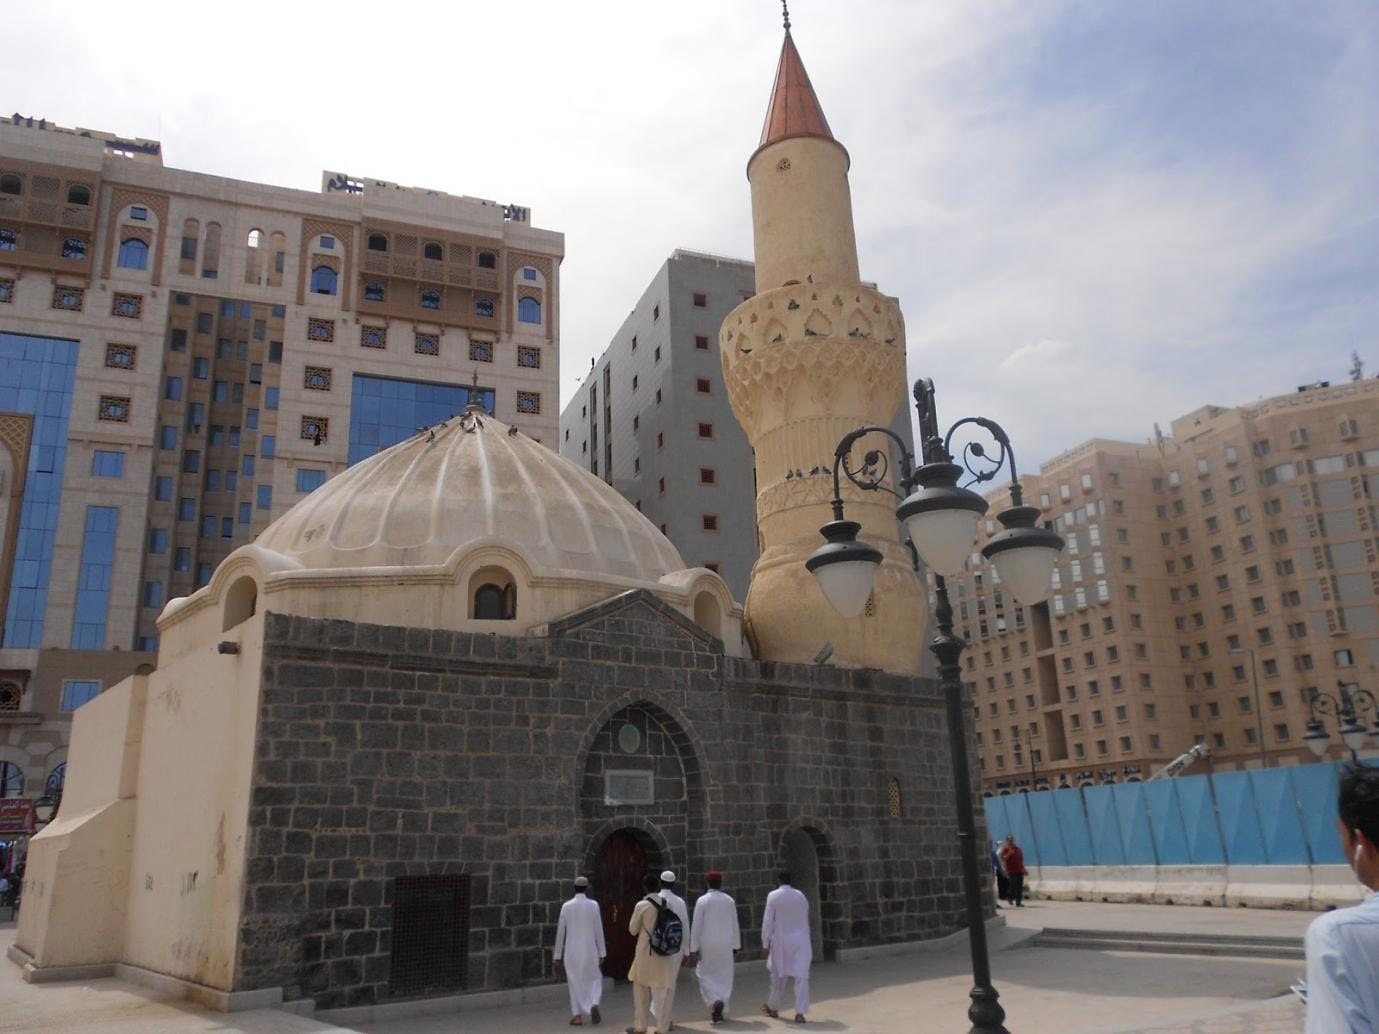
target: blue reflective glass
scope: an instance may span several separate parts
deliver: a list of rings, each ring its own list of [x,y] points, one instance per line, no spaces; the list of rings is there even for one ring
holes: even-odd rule
[[[312,270],[310,288],[311,293],[327,295],[335,295],[337,291],[338,274],[327,266],[318,266]]]
[[[224,483],[225,491],[230,492],[236,491],[237,487],[238,473],[234,470],[226,470]]]
[[[250,430],[256,430],[259,425],[259,410],[256,408],[251,408],[246,411],[246,428]]]
[[[264,408],[270,410],[274,410],[278,409],[279,403],[279,388],[270,386],[265,389],[264,400]]]
[[[250,503],[246,501],[239,504],[238,513],[238,519],[240,524],[250,524],[252,519],[252,507]]]
[[[255,472],[255,456],[251,454],[247,454],[243,456],[242,471],[243,476],[252,477]]]
[[[105,645],[105,630],[113,569],[119,510],[114,507],[88,506],[75,605],[74,622],[70,645],[72,649],[87,650],[103,649]]]
[[[185,572],[191,570],[191,551],[189,547],[178,547],[174,554],[173,570],[180,572]]]
[[[219,469],[208,468],[205,480],[205,491],[210,492],[219,492],[221,489],[221,475]]]
[[[119,267],[145,271],[147,267],[149,248],[142,240],[130,239],[122,242],[119,247],[117,263]]]
[[[208,584],[212,571],[211,563],[200,563],[197,565],[196,578],[196,586],[200,587]]]
[[[176,448],[177,442],[177,428],[172,425],[162,425],[160,428],[160,448],[167,450],[172,450]]]
[[[233,537],[233,530],[234,520],[231,516],[226,516],[221,519],[221,536],[228,539]]]
[[[201,520],[200,531],[201,538],[211,538],[215,536],[216,528],[216,517],[213,515],[203,515]]]
[[[73,711],[100,693],[101,682],[92,680],[68,680],[63,683],[61,702],[61,710],[66,711]]]
[[[524,298],[519,301],[518,310],[518,319],[522,322],[536,324],[541,324],[541,303],[533,298]]]
[[[173,479],[169,476],[157,476],[155,484],[155,499],[158,501],[170,501],[172,497]]]
[[[353,464],[418,433],[416,428],[431,426],[458,414],[468,405],[471,389],[467,386],[383,378],[357,374],[353,377],[348,462]],[[494,389],[480,387],[478,391],[478,401],[486,413],[493,414],[496,397]]]
[[[140,636],[137,642],[137,649],[143,652],[156,652],[157,648],[157,636]]]
[[[168,530],[160,528],[151,528],[149,534],[149,542],[148,551],[152,554],[162,554],[166,552],[168,544]]]
[[[196,379],[207,379],[209,371],[209,359],[205,357],[197,357],[193,359],[193,377]]]
[[[123,476],[125,453],[117,451],[97,450],[93,453],[91,473],[93,477],[99,477],[118,478]]]
[[[158,607],[162,605],[163,599],[163,586],[161,581],[157,580],[145,580],[142,603],[146,607]]]
[[[193,521],[195,518],[196,507],[194,498],[182,497],[179,502],[179,506],[178,517],[179,521]]]
[[[259,509],[270,510],[272,505],[272,486],[269,484],[261,484],[257,486],[257,505]]]
[[[276,453],[276,436],[272,435],[263,435],[260,447],[260,456],[264,458],[274,458]]]
[[[297,471],[297,492],[309,493],[324,483],[326,479],[325,471],[320,469],[300,468]]]
[[[175,376],[169,376],[165,378],[164,397],[169,400],[180,400],[182,396],[182,378]]]
[[[33,416],[32,439],[20,512],[10,596],[5,618],[5,646],[15,648],[39,648],[47,599],[49,567],[56,532],[67,443],[67,431],[78,348],[77,341],[6,333],[0,333],[0,369],[4,370],[0,392],[0,409]]]

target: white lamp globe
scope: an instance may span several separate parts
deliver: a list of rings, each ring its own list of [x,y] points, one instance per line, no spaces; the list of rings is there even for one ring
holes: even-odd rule
[[[835,519],[820,530],[828,541],[806,559],[806,568],[817,577],[821,589],[832,607],[844,617],[853,618],[861,614],[873,589],[876,569],[883,560],[879,550],[857,539],[860,523],[853,521]]]
[[[952,463],[932,463],[922,466],[915,474],[921,487],[903,501],[897,512],[922,560],[938,576],[951,577],[961,573],[977,536],[977,520],[988,508],[987,502],[975,493],[956,485],[963,469]]]
[[[1001,512],[998,517],[1005,529],[992,537],[982,549],[983,555],[995,565],[1001,580],[1017,602],[1026,606],[1040,603],[1047,594],[1056,560],[1064,545],[1060,536],[1036,523],[1040,513],[1038,508],[1025,505],[1015,505]]]
[[[1307,731],[1303,737],[1304,741],[1315,757],[1320,758],[1324,756],[1329,746],[1329,736],[1320,720],[1312,719],[1307,722]]]

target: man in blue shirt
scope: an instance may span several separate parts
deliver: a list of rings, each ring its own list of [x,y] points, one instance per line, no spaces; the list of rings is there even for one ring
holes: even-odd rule
[[[1312,922],[1306,934],[1307,984],[1307,1034],[1379,1034],[1379,895],[1372,896],[1360,905],[1327,913]],[[1379,767],[1350,763],[1342,770],[1339,783],[1339,829],[1346,856],[1361,883],[1372,890],[1379,890]]]

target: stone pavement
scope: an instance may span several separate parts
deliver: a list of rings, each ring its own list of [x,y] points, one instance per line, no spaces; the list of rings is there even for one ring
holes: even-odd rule
[[[1286,991],[1301,972],[1301,963],[1268,959],[1023,947],[993,953],[993,975],[1014,1034],[1299,1034],[1303,1025],[1301,1008]],[[220,1015],[114,979],[69,984],[29,985],[20,981],[18,968],[0,957],[0,1031],[70,1032],[99,1030],[127,1034],[167,1034],[208,1031],[244,1034],[324,1034],[348,1030],[382,1034],[507,1034],[569,1030],[563,1001],[352,1024],[348,1028],[269,1010]],[[951,950],[815,966],[809,1029],[877,1034],[884,1031],[963,1030],[971,981],[965,941]],[[1010,916],[1021,926],[1073,926],[1075,913],[1090,927],[1172,930],[1211,923],[1194,912],[1215,912],[1215,921],[1248,922],[1267,934],[1305,922],[1305,914],[1151,906],[1035,902]],[[766,978],[758,965],[740,971],[728,1023],[716,1028],[708,1022],[691,971],[684,972],[677,997],[677,1030],[767,1033],[798,1028],[760,1015]],[[630,991],[622,986],[605,997],[603,1031],[622,1031],[633,1015]],[[1010,929],[994,939],[1004,944],[1028,937],[1028,931]],[[0,954],[13,939],[13,925],[0,926]]]

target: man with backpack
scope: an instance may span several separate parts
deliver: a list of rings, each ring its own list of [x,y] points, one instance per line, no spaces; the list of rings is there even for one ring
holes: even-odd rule
[[[690,938],[690,926],[689,915],[686,903],[673,889],[676,882],[675,873],[671,870],[665,870],[660,875],[661,895],[680,920],[682,934],[681,951],[673,957],[673,965],[674,973],[664,998],[663,1009],[653,1007],[653,1016],[658,1030],[667,1034],[675,1028],[672,1017],[679,971],[687,955]]]
[[[629,1034],[648,1034],[651,1022],[650,1010],[654,1007],[658,1015],[666,1016],[665,996],[677,972],[679,959],[683,944],[683,926],[666,899],[658,894],[662,883],[656,874],[648,873],[644,878],[645,897],[635,905],[629,924],[629,933],[637,938],[634,960],[628,974],[629,981],[633,984],[634,1004],[634,1026],[627,1029]]]

